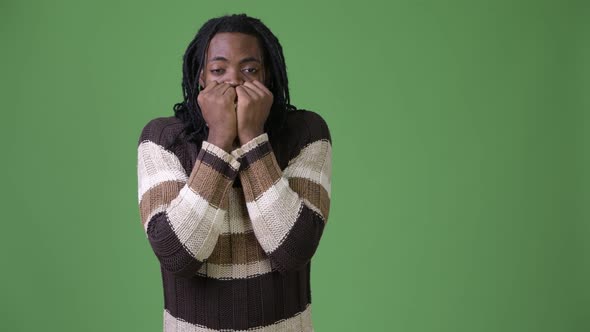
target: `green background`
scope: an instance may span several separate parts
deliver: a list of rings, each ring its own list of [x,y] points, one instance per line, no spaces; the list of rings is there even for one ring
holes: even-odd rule
[[[589,177],[590,43],[590,4],[586,1],[359,1],[354,2],[208,1],[1,1],[0,6],[0,76],[2,160],[1,296],[0,321],[2,331],[162,331],[163,297],[159,267],[141,227],[137,202],[136,145],[142,127],[152,118],[172,115],[172,106],[181,99],[181,61],[185,48],[206,18],[241,11],[262,19],[280,39],[284,47],[294,105],[319,112],[327,121],[333,137],[332,203],[329,223],[312,265],[313,318],[316,331],[590,331],[590,181]]]

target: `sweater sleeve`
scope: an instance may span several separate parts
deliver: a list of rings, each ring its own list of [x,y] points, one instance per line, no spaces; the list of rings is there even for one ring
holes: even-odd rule
[[[144,128],[139,140],[137,165],[139,210],[146,235],[153,250],[163,268],[179,276],[193,276],[213,250],[218,240],[221,231],[220,226],[227,213],[227,192],[237,174],[240,164],[233,156],[220,148],[206,141],[202,145],[190,174],[187,174],[177,156],[162,145],[159,138],[163,136],[159,131],[163,130],[151,122]]]
[[[330,203],[331,177],[331,138],[327,125],[319,115],[311,112],[313,116],[307,124],[308,135],[303,134],[303,140],[290,160],[288,166],[282,171],[278,163],[266,133],[258,136],[231,153],[240,160],[242,167],[239,174],[243,189],[248,211],[256,238],[274,266],[282,273],[303,267],[315,253],[328,218]]]

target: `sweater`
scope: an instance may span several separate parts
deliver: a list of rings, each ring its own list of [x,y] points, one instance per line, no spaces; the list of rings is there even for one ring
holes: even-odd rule
[[[331,180],[331,137],[326,123],[319,114],[305,110],[288,111],[284,128],[271,139],[266,132],[228,153],[205,139],[200,147],[184,138],[183,123],[173,116],[152,119],[144,127],[138,141],[138,157],[137,161],[139,214],[147,240],[159,262],[164,294],[163,331],[313,331],[311,311],[310,262],[318,246],[329,215]]]

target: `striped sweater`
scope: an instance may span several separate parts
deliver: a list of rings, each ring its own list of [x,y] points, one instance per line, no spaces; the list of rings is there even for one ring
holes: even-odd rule
[[[138,197],[141,222],[147,238],[160,264],[164,296],[163,331],[313,331],[311,315],[310,261],[319,244],[329,214],[331,179],[331,137],[325,121],[315,112],[299,110],[288,112],[285,128],[275,138],[262,134],[229,153],[205,140],[201,148],[183,139],[183,124],[174,117],[161,117],[149,121],[143,129],[138,142]],[[171,144],[180,133],[180,144]]]

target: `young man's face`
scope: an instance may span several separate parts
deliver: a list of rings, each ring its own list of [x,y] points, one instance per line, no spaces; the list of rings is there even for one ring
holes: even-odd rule
[[[262,52],[257,37],[246,34],[230,32],[225,32],[221,33],[217,33],[211,40],[206,54],[205,65],[200,77],[200,85],[204,87],[213,80],[219,83],[227,82],[233,85],[239,85],[245,82],[255,80],[265,83],[265,69],[263,66]]]

